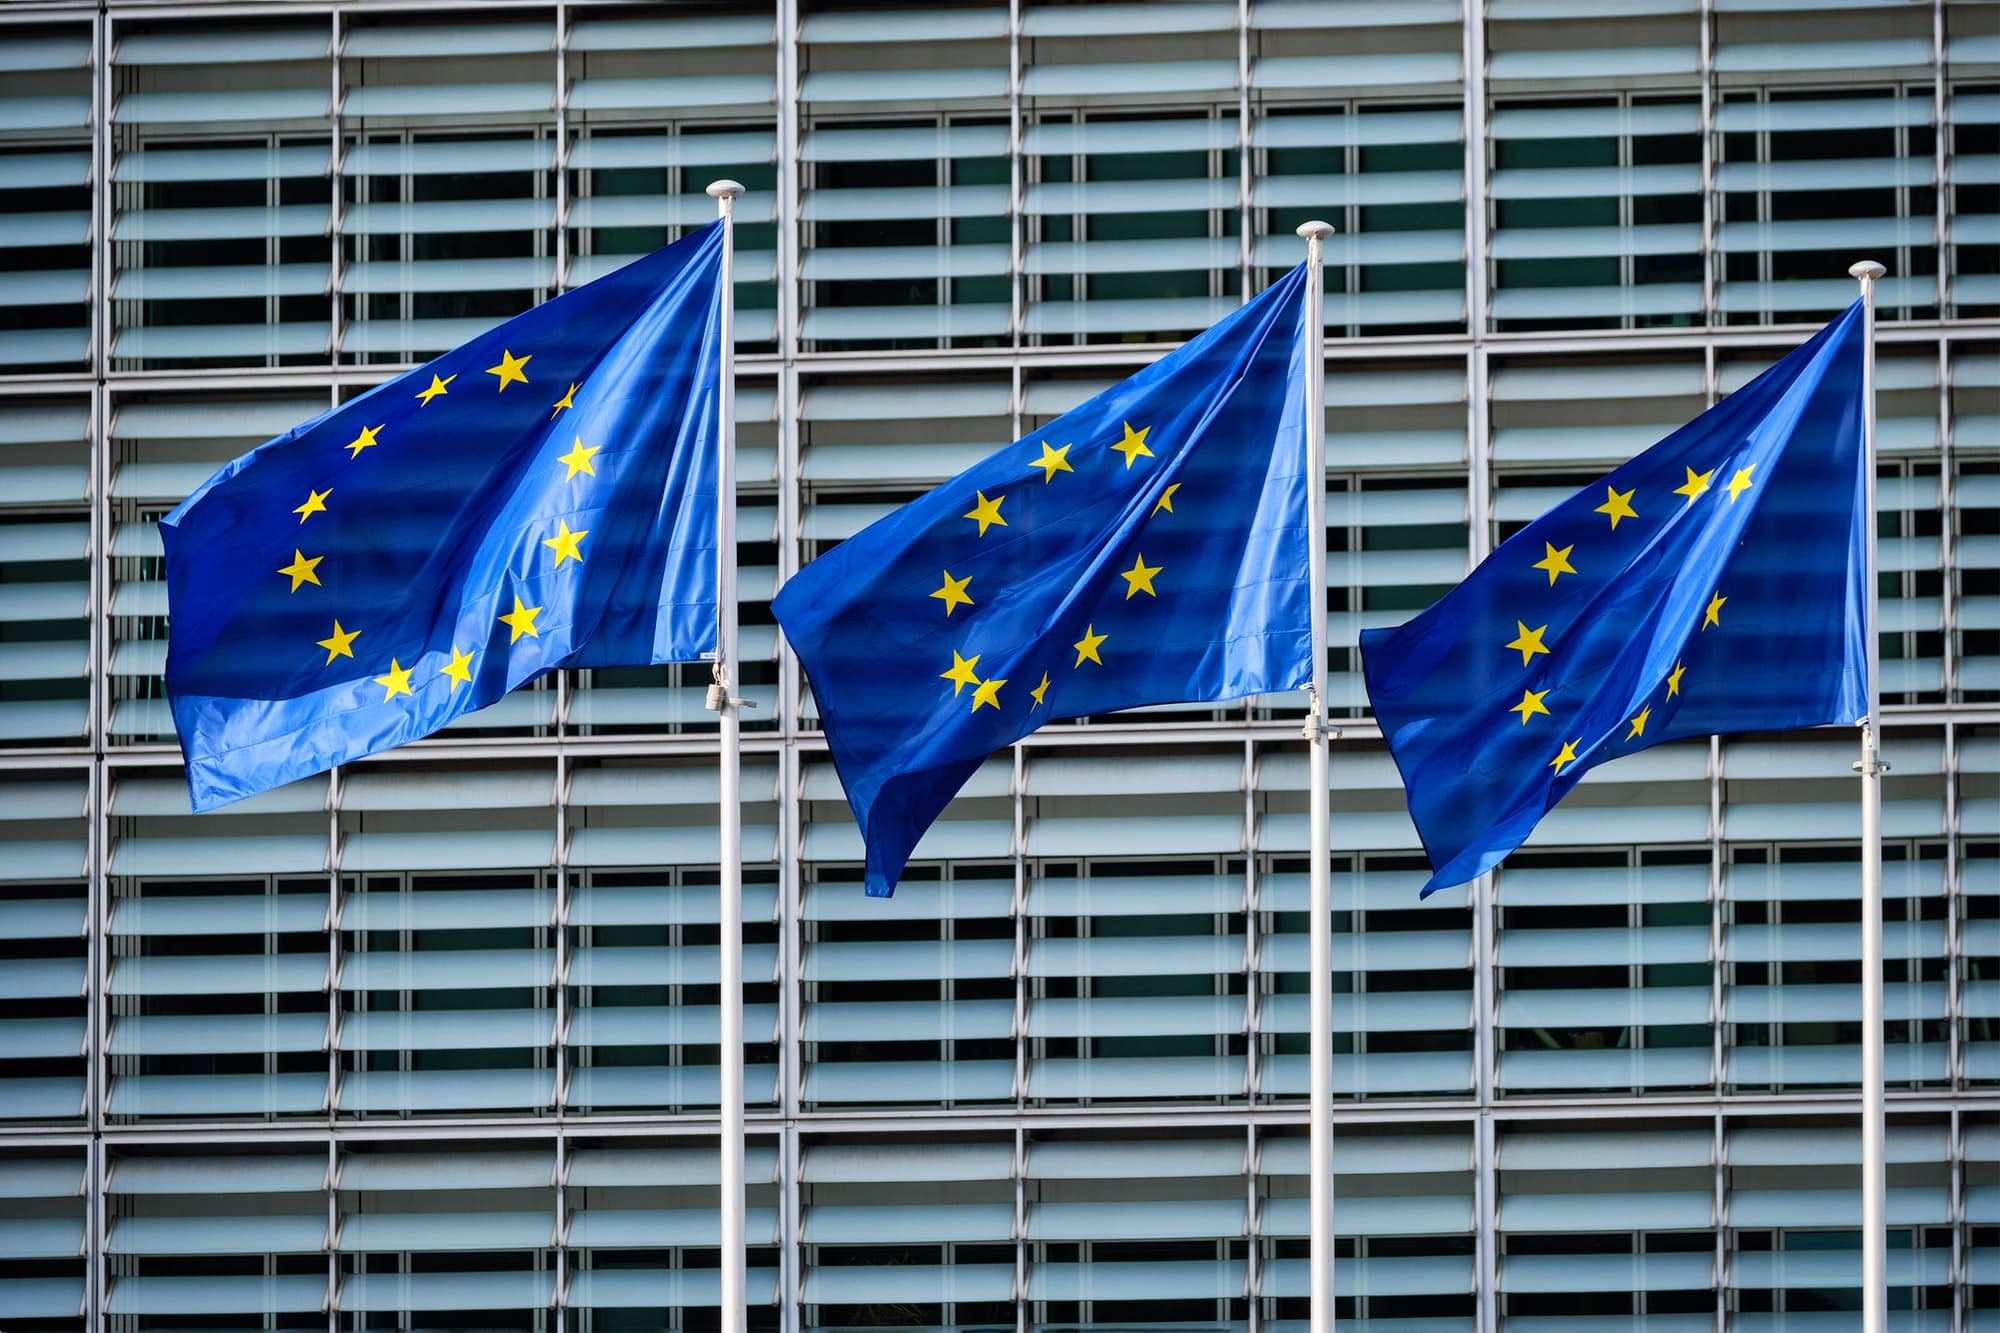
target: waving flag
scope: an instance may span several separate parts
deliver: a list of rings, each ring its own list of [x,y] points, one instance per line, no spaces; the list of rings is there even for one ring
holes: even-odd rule
[[[200,812],[423,736],[551,669],[696,660],[716,648],[716,480],[721,227],[713,224],[639,262],[536,308],[229,463],[162,521],[170,611],[167,693],[184,752],[193,807]]]
[[[1423,893],[1472,879],[1512,852],[1586,771],[1623,755],[1684,737],[1857,722],[1866,712],[1863,310],[1858,304],[1726,401],[1517,532],[1446,597],[1399,629],[1366,631],[1361,638],[1366,684],[1434,871]]]
[[[1303,265],[1197,339],[858,534],[805,568],[782,589],[772,608],[811,679],[837,769],[867,843],[866,892],[887,897],[923,833],[986,756],[1049,721],[1173,701],[1217,701],[1300,686],[1310,678],[1307,486],[1300,378],[1319,352],[1319,330],[1303,327]]]

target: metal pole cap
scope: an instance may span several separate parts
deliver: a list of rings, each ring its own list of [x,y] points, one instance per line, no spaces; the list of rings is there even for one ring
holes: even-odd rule
[[[1305,240],[1323,240],[1336,233],[1333,225],[1321,220],[1310,220],[1299,225],[1295,233]]]
[[[745,193],[745,186],[735,180],[720,179],[710,183],[706,188],[707,194],[718,199],[733,199]]]
[[[1882,278],[1887,271],[1884,265],[1874,260],[1862,260],[1852,264],[1849,270],[1850,275],[1858,280],[1868,281]]]

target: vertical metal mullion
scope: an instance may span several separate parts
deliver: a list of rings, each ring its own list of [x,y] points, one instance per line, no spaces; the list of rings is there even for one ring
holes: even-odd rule
[[[568,1235],[569,1230],[568,1181],[570,1166],[570,1147],[565,1129],[559,1122],[554,1145],[555,1155],[552,1183],[554,1196],[555,1223],[553,1239],[555,1270],[552,1299],[555,1333],[567,1333],[567,1305],[570,1270]]]
[[[1464,85],[1466,247],[1468,332],[1476,349],[1483,343],[1489,307],[1487,164],[1490,152],[1485,83],[1486,48],[1485,0],[1466,0],[1463,47]]]
[[[1029,1333],[1030,1307],[1027,1297],[1030,1260],[1027,1236],[1026,1165],[1027,1159],[1026,1131],[1017,1120],[1013,1133],[1013,1148],[1012,1173],[1014,1212],[1012,1225],[1015,1254],[1015,1267],[1013,1296],[1016,1333]]]
[[[1024,113],[1022,103],[1021,0],[1009,0],[1008,30],[1009,58],[1008,86],[1009,118],[1008,160],[1009,164],[1009,257],[1010,291],[1009,335],[1011,346],[1018,351],[1025,339],[1026,278],[1025,273],[1025,200]]]
[[[1965,1181],[1967,1166],[1964,1128],[1960,1111],[1956,1107],[1948,1114],[1948,1215],[1951,1225],[1950,1284],[1952,1294],[1950,1333],[1966,1333],[1968,1304],[1971,1298],[1967,1279]]]
[[[1251,78],[1251,33],[1250,0],[1237,0],[1237,82],[1238,86],[1236,148],[1238,154],[1239,282],[1240,302],[1248,303],[1254,289],[1252,232],[1254,211],[1252,207],[1253,176],[1252,165],[1253,148]],[[1252,1330],[1257,1325],[1253,1301]]]
[[[779,1208],[779,1306],[780,1333],[799,1333],[803,1330],[804,1248],[801,1242],[801,1150],[799,1129],[796,1122],[788,1117],[778,1132]]]
[[[1947,57],[1945,0],[1932,0],[1933,121],[1934,127],[1933,167],[1934,177],[1934,242],[1936,250],[1935,296],[1938,320],[1946,318],[1951,297],[1948,192],[1950,158],[1948,146],[1950,127],[1946,82]]]
[[[569,922],[571,914],[571,884],[569,876],[569,806],[573,770],[559,738],[554,755],[553,830],[555,841],[555,879],[553,911],[555,942],[553,1047],[551,1051],[553,1109],[560,1123],[566,1114],[570,1079],[568,1041],[571,1019],[568,995],[568,977],[571,961]]]
[[[778,275],[778,351],[782,364],[790,367],[799,352],[803,293],[801,256],[799,148],[801,140],[800,65],[798,0],[776,0],[776,180],[778,199],[777,253]]]
[[[1261,1248],[1262,1220],[1258,1187],[1258,1174],[1260,1143],[1256,1120],[1246,1120],[1244,1125],[1245,1141],[1245,1201],[1246,1271],[1245,1278],[1246,1310],[1245,1333],[1262,1333],[1263,1323],[1261,1309],[1263,1268]]]
[[[1955,422],[1952,399],[1952,376],[1954,368],[1951,342],[1941,338],[1937,346],[1939,468],[1938,502],[1941,518],[1939,538],[1939,567],[1942,572],[1940,588],[1940,680],[1943,704],[1948,708],[1954,700],[1958,686],[1958,656],[1955,638],[1957,607],[1954,518],[1955,514]]]
[[[1713,1289],[1715,1294],[1714,1333],[1726,1333],[1728,1320],[1727,1247],[1726,1143],[1724,1115],[1719,1105],[1713,1115],[1712,1146],[1712,1216],[1714,1224],[1714,1254],[1712,1272]]]
[[[1702,276],[1701,317],[1703,327],[1712,327],[1717,321],[1719,286],[1716,246],[1718,224],[1714,183],[1716,178],[1715,147],[1715,101],[1713,57],[1713,0],[1699,0],[1698,75],[1700,82],[1700,192],[1701,198],[1700,267]]]
[[[337,765],[329,771],[325,804],[328,820],[328,839],[326,859],[328,878],[328,905],[326,917],[327,983],[325,1044],[327,1058],[326,1107],[329,1120],[337,1115],[342,1049],[341,991],[339,983],[343,966],[342,932],[341,925],[344,908],[340,862],[341,849],[340,818],[343,794],[341,768]]]
[[[1719,1095],[1723,1086],[1727,1053],[1727,988],[1724,982],[1725,962],[1723,943],[1726,938],[1725,857],[1723,795],[1723,758],[1720,737],[1708,737],[1708,838],[1710,845],[1710,868],[1708,890],[1710,913],[1708,951],[1710,963],[1711,1056],[1710,1083]]]
[[[1257,817],[1257,788],[1258,758],[1254,740],[1246,737],[1243,743],[1242,785],[1244,798],[1242,844],[1245,852],[1243,894],[1245,991],[1243,1017],[1245,1040],[1245,1089],[1250,1105],[1254,1105],[1259,1094],[1262,1073],[1259,1031],[1261,1001],[1260,986],[1261,931],[1259,917],[1259,895]]]
[[[330,1133],[325,1144],[327,1163],[324,1185],[327,1219],[325,1236],[327,1282],[325,1301],[328,1333],[339,1333],[340,1314],[338,1296],[340,1253],[338,1243],[339,1214],[338,1207],[339,1150],[337,1138]]]
[[[344,332],[343,292],[345,277],[344,252],[344,139],[342,123],[342,78],[343,12],[337,9],[330,14],[329,109],[329,204],[328,233],[330,240],[329,269],[329,333],[327,351],[329,363],[335,366],[339,363]]]
[[[1947,1086],[1956,1090],[1964,1076],[1964,1055],[1961,1029],[1963,1004],[1961,861],[1962,855],[1959,789],[1959,727],[1949,722],[1944,729],[1943,748],[1945,860],[1944,869],[1944,921],[1946,972],[1944,980],[1946,1001]]]
[[[554,16],[555,29],[554,74],[555,83],[554,116],[555,144],[554,158],[555,178],[555,213],[554,292],[559,293],[568,288],[571,263],[568,220],[570,211],[568,129],[569,86],[567,62],[570,23],[568,5],[558,0]]]
[[[779,753],[779,820],[780,854],[778,897],[780,908],[779,957],[780,1057],[781,1078],[780,1109],[783,1125],[780,1136],[781,1188],[780,1210],[781,1330],[785,1333],[799,1333],[803,1329],[804,1251],[801,1226],[799,1116],[802,1104],[801,963],[803,933],[801,903],[804,881],[800,857],[802,842],[799,771],[800,754],[795,737],[788,739]],[[788,716],[784,724],[789,732],[795,720]]]
[[[1014,867],[1014,881],[1010,910],[1014,939],[1012,966],[1015,991],[1013,1027],[1015,1064],[1013,1093],[1017,1110],[1024,1106],[1028,1088],[1028,1018],[1027,921],[1026,792],[1025,747],[1016,742],[1011,748],[1011,787],[1012,809],[1011,851]]]

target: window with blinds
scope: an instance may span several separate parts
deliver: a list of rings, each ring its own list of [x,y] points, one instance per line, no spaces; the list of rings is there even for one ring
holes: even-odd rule
[[[83,1329],[87,1305],[88,1166],[84,1149],[78,1145],[52,1145],[0,1149],[0,1247],[0,1304],[17,1328],[64,1333]]]
[[[1657,1127],[1642,1121],[1622,1121],[1617,1128],[1547,1128],[1523,1123],[1505,1127],[1497,1137],[1500,1328],[1514,1330],[1604,1322],[1656,1333],[1712,1327],[1716,1305],[1715,1135],[1711,1121],[1687,1121]]]
[[[90,576],[91,414],[87,399],[68,396],[11,398],[0,405],[0,585],[0,746],[76,745],[90,737]]]
[[[1010,113],[1009,22],[1006,10],[987,7],[919,15],[830,12],[808,14],[800,25],[801,190],[803,339],[820,351],[990,345],[1007,340],[1012,328],[1010,266],[1013,202],[1012,170],[1008,162]]]
[[[1951,508],[1946,519],[1952,555],[1945,568],[1953,605],[1951,698],[1968,702],[2000,699],[2000,452],[1989,444],[2000,424],[2000,350],[1988,345],[1969,345],[1952,351],[1947,406],[1952,425]]]
[[[114,367],[134,370],[175,369],[223,363],[261,365],[325,363],[332,352],[327,296],[331,291],[335,209],[329,187],[332,103],[327,68],[332,32],[324,22],[200,33],[177,25],[123,26],[113,54],[111,259]]]
[[[91,965],[87,890],[89,783],[86,770],[73,768],[26,781],[11,773],[0,785],[0,1127],[45,1122],[75,1125],[84,1116],[87,1087],[89,969]]]
[[[1853,842],[1852,785],[1845,774],[1851,747],[1832,737],[1737,740],[1722,744],[1725,849],[1723,951],[1724,1082],[1741,1091],[1850,1084],[1859,1078],[1860,922],[1855,894],[1860,865]],[[1933,1085],[1949,1081],[1946,867],[1945,795],[1938,738],[1894,735],[1883,747],[1892,769],[1884,787],[1884,835],[1886,1076],[1892,1085]]]
[[[1856,1230],[1828,1227],[1829,1220],[1858,1216],[1859,1135],[1854,1121],[1843,1117],[1824,1124],[1751,1120],[1732,1122],[1724,1138],[1728,1250],[1723,1275],[1733,1326],[1762,1331],[1794,1326],[1805,1312],[1856,1310],[1861,1302],[1860,1238]],[[1899,1116],[1889,1120],[1886,1138],[1887,1283],[1889,1304],[1918,1328],[1950,1327],[1952,1305],[1953,1223],[1950,1125],[1937,1119]]]
[[[1333,846],[1338,850],[1332,882],[1336,1095],[1364,1099],[1463,1094],[1474,1086],[1471,1028],[1472,938],[1467,919],[1451,907],[1466,901],[1464,888],[1448,888],[1420,907],[1415,896],[1424,879],[1419,841],[1408,817],[1392,761],[1374,744],[1337,745],[1331,764]],[[1256,756],[1256,849],[1260,856],[1257,896],[1260,1049],[1256,1093],[1263,1099],[1308,1097],[1309,1006],[1308,763],[1302,746],[1262,746]]]
[[[717,205],[704,192],[709,181],[731,177],[748,188],[735,205],[736,334],[739,345],[759,348],[776,341],[776,129],[769,116],[776,97],[772,19],[755,14],[628,15],[579,10],[571,25],[564,59],[571,82],[564,109],[569,147],[566,163],[568,269],[563,285],[579,287],[713,219]]]
[[[889,900],[867,900],[861,893],[863,847],[830,762],[802,765],[799,792],[804,820],[801,850],[807,881],[799,911],[805,932],[799,974],[803,1015],[803,1100],[810,1105],[963,1105],[1012,1101],[1020,1095],[1016,1033],[1023,934],[1015,892],[1013,778],[1006,760],[983,765],[917,846],[898,893]]]
[[[93,113],[91,66],[93,36],[88,25],[12,28],[0,50],[0,93],[0,374],[82,370],[91,359],[92,239],[92,159],[89,135]]]
[[[1938,252],[1931,14],[1905,6],[1875,2],[1826,13],[1769,0],[1719,6],[1714,21],[1713,69],[1717,93],[1715,178],[1720,259],[1719,323],[1818,322],[1853,300],[1853,284],[1842,276],[1858,244],[1884,255],[1893,275],[1876,286],[1884,317],[1924,318],[1936,314]]]

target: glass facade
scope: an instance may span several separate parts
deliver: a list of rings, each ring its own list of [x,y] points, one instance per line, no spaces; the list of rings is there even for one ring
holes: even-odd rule
[[[2000,26],[1990,5],[1929,0],[1162,0],[1141,4],[197,4],[21,2],[0,10],[0,1328],[636,1331],[716,1325],[717,953],[714,732],[691,667],[552,676],[422,743],[199,819],[190,816],[160,687],[166,626],[157,519],[222,461],[526,306],[605,272],[713,216],[709,179],[743,180],[737,297],[745,692],[746,991],[753,1328],[1296,1333],[1305,1328],[1306,770],[1296,695],[1052,726],[987,764],[930,835],[894,901],[863,900],[858,838],[767,600],[802,561],[1205,326],[1300,258],[1299,221],[1332,220],[1326,308],[1336,872],[1338,1265],[1343,1328],[1432,1333],[1850,1329],[1858,1306],[1859,917],[1853,736],[1832,731],[1672,745],[1594,773],[1498,873],[1418,905],[1421,854],[1355,672],[1358,631],[1406,619],[1543,507],[1733,391],[1853,297],[1852,260],[1883,260],[1880,372],[1892,1329],[2000,1330]]]

